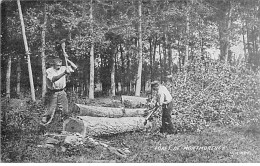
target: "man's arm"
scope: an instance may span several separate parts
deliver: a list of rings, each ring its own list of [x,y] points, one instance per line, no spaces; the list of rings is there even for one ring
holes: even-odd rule
[[[56,75],[54,74],[52,69],[47,69],[46,73],[47,75],[47,79],[51,81],[51,82],[55,82],[61,78],[65,75],[70,73],[71,72],[67,69],[64,69],[64,72],[60,73],[62,74]]]
[[[53,77],[51,81],[54,82],[55,82],[65,75],[66,75],[66,69],[64,72],[56,76],[53,76]]]

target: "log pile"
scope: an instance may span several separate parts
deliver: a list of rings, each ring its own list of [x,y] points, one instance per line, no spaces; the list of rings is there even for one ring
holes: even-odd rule
[[[138,107],[143,106],[147,103],[147,99],[142,97],[128,96],[122,96],[121,101],[124,105],[126,101],[131,104],[132,108],[125,108],[125,107],[117,108],[97,106],[92,106],[80,104],[75,104],[74,109],[73,107],[73,112],[75,112],[77,116],[74,118],[70,118],[64,121],[63,126],[63,131],[67,132],[78,133],[84,137],[89,136],[94,136],[109,135],[127,132],[147,129],[151,127],[151,123],[145,124],[145,117],[144,117],[148,110],[145,108],[135,108]]]

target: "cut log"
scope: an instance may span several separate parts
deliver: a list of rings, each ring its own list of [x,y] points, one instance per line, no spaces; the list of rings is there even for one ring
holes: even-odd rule
[[[127,117],[144,116],[145,114],[145,110],[147,110],[143,108],[133,109],[123,108],[119,108],[103,107],[91,106],[80,104],[74,104],[77,106],[75,106],[73,111],[77,112],[79,116],[86,116],[103,117],[108,117],[112,118],[117,117]]]
[[[125,117],[117,118],[97,117],[83,116],[79,116],[75,118],[70,118],[64,121],[63,126],[63,131],[75,133],[80,133],[83,137],[90,136],[110,135],[114,134],[127,132],[141,130],[151,127],[151,123],[144,125],[145,118],[143,117]]]
[[[126,107],[132,107],[130,108],[140,107],[144,106],[147,102],[147,100],[148,98],[133,96],[128,96],[122,95],[121,97],[121,101],[125,106]]]

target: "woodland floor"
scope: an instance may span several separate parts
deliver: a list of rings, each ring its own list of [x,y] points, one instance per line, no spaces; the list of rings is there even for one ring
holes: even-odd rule
[[[93,162],[97,160],[104,160],[129,163],[133,162],[138,163],[160,162],[183,163],[225,162],[232,163],[260,162],[260,129],[256,126],[232,126],[218,127],[214,125],[208,126],[208,128],[199,133],[180,133],[173,135],[163,135],[156,132],[153,133],[145,131],[120,134],[108,137],[97,138],[103,140],[118,148],[128,147],[131,152],[127,158],[121,158],[113,154],[99,146],[80,145],[69,149],[64,152],[56,148],[44,148],[38,147],[44,138],[44,133],[37,125],[33,124],[16,129],[15,125],[24,125],[24,123],[18,124],[10,124],[6,128],[2,128],[1,137],[1,162],[33,162],[37,163],[68,162]],[[21,111],[27,107],[20,103],[27,103],[20,100],[15,100],[10,102],[11,106],[11,111]],[[96,105],[108,104],[112,100],[109,98],[98,98],[85,103]],[[31,114],[29,114],[39,120],[41,112],[36,108],[31,110]],[[30,125],[35,127],[28,128]],[[15,113],[11,115],[17,115]]]

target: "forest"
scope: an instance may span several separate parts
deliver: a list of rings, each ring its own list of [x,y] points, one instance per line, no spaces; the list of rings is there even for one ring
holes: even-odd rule
[[[40,135],[33,135],[31,129],[40,132],[39,126],[32,122],[42,114],[44,107],[42,103],[46,93],[46,70],[50,65],[51,58],[59,57],[65,62],[61,46],[61,41],[65,41],[68,58],[78,66],[77,71],[68,77],[66,89],[70,105],[76,103],[87,104],[102,105],[100,101],[110,99],[114,101],[122,95],[142,97],[149,97],[152,93],[150,83],[157,80],[167,87],[171,93],[174,101],[173,122],[178,133],[176,137],[181,145],[186,146],[184,139],[190,139],[194,133],[195,140],[187,145],[221,145],[228,147],[229,151],[196,153],[185,150],[165,152],[160,149],[161,154],[152,157],[158,150],[158,146],[154,148],[150,147],[150,143],[159,140],[161,146],[170,147],[173,137],[162,138],[158,136],[151,137],[150,134],[143,136],[153,140],[148,141],[143,139],[142,133],[128,133],[116,136],[117,141],[125,140],[137,155],[127,159],[117,159],[121,162],[259,162],[260,149],[259,144],[260,132],[259,127],[260,87],[260,77],[259,73],[260,61],[260,0],[254,0],[2,0],[1,5],[1,104],[2,141],[1,148],[9,151],[2,152],[1,160],[5,162],[74,162],[80,160],[75,156],[82,155],[83,151],[74,151],[78,155],[70,154],[66,154],[50,156],[53,151],[44,152],[33,157],[36,143],[30,143],[29,139],[39,139]],[[15,140],[10,140],[14,133],[30,132],[27,142],[22,138]],[[14,101],[27,102],[26,107],[20,113]],[[246,151],[253,155],[243,155],[241,149],[246,149],[253,146],[257,146],[254,152]],[[30,149],[26,146],[19,147],[16,153],[13,148],[24,142],[30,144]],[[133,140],[144,143],[144,150],[133,144]],[[240,151],[233,152],[238,143],[242,144]],[[225,135],[214,135],[216,127],[221,134],[229,133]],[[228,137],[232,138],[232,144],[228,143]],[[244,141],[241,136],[252,141]],[[96,153],[104,153],[98,149]],[[111,154],[108,159],[114,159]],[[210,136],[214,137],[210,143]],[[109,137],[110,142],[115,139]],[[143,156],[144,151],[149,154]],[[64,159],[68,155],[72,158]],[[28,152],[26,156],[23,152]]]
[[[104,94],[134,94],[140,97],[140,92],[149,91],[146,85],[153,80],[167,81],[167,76],[186,70],[194,61],[201,60],[205,64],[209,61],[220,61],[224,63],[234,64],[240,62],[247,63],[249,68],[256,71],[259,65],[258,47],[259,39],[258,26],[260,14],[256,0],[244,1],[238,1],[220,0],[216,1],[204,0],[167,0],[163,1],[145,0],[139,3],[133,0],[125,1],[118,1],[114,0],[108,1],[36,1],[21,1],[25,27],[25,31],[28,43],[34,86],[38,97],[45,93],[44,85],[45,69],[48,65],[48,60],[56,56],[62,56],[59,43],[62,39],[66,39],[66,50],[71,58],[79,67],[78,72],[70,76],[68,88],[77,93],[82,97],[94,98],[95,84],[102,85],[102,88],[96,88]],[[2,93],[16,97],[25,93],[31,88],[28,83],[29,75],[27,67],[28,57],[24,47],[21,25],[16,1],[3,1],[2,6],[1,57]],[[238,44],[241,48],[237,51],[230,49]],[[211,50],[219,50],[218,54],[213,55]]]

